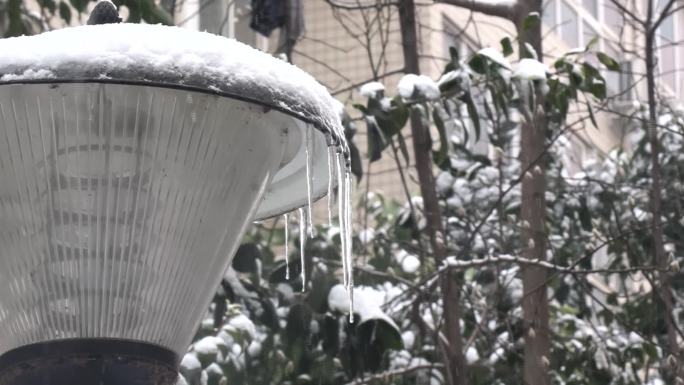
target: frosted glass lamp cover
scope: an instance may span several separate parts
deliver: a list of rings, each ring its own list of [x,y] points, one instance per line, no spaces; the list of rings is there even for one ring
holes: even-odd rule
[[[178,364],[250,220],[287,212],[307,203],[306,148],[313,159],[313,199],[323,196],[328,186],[327,161],[329,145],[347,157],[347,150],[331,98],[321,86],[297,68],[225,38],[169,27],[133,25],[108,25],[71,28],[35,36],[0,40],[0,176],[0,385],[43,383],[49,375],[51,385],[86,384],[90,381],[111,385],[175,382]],[[304,141],[313,132],[311,144]]]

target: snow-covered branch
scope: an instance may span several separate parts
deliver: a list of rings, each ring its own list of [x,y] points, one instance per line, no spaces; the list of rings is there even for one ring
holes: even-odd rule
[[[410,374],[410,373],[421,370],[435,370],[443,368],[443,364],[433,363],[435,364],[421,365],[417,365],[395,370],[379,373],[372,376],[366,377],[348,383],[345,385],[359,385],[372,383],[379,380],[386,380],[390,379],[395,376]]]
[[[481,13],[492,16],[495,16],[511,20],[514,16],[514,11],[518,4],[517,0],[435,0],[436,3],[441,3],[448,4],[472,10],[472,11]]]
[[[396,2],[369,2],[364,4],[357,0],[355,1],[353,0],[345,2],[346,1],[332,0],[323,0],[327,3],[333,7],[348,10],[354,10],[375,9],[386,6],[391,5],[397,6],[399,4]]]
[[[439,270],[458,269],[465,269],[475,267],[487,266],[504,263],[511,263],[523,265],[534,266],[543,268],[561,273],[578,274],[605,273],[631,273],[643,271],[652,271],[658,269],[654,266],[643,266],[621,269],[579,269],[563,266],[540,260],[535,260],[503,254],[498,256],[478,259],[466,260],[459,260],[454,257],[448,257],[444,266]]]

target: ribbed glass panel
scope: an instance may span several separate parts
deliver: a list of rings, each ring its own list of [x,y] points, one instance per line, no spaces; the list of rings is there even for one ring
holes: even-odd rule
[[[152,342],[182,354],[242,234],[283,155],[284,128],[293,121],[282,114],[230,99],[178,90],[128,85],[83,84],[37,85],[6,85],[0,87],[0,325],[0,353],[25,344],[55,339],[86,337],[124,338]]]

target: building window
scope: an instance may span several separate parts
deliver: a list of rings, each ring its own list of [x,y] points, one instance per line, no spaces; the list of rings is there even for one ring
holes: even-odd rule
[[[614,97],[618,100],[623,101],[627,101],[632,100],[634,94],[633,89],[634,84],[632,64],[630,61],[620,60],[619,50],[612,44],[607,43],[605,47],[606,54],[618,61],[620,65],[620,72],[608,71],[604,71],[608,95]]]
[[[577,47],[579,44],[579,18],[576,11],[564,1],[561,2],[560,26],[561,36],[567,43],[571,47]]]
[[[582,0],[582,4],[585,9],[595,18],[598,19],[598,0]]]
[[[628,61],[620,62],[621,71],[619,74],[619,87],[620,93],[619,100],[631,100],[633,97],[633,92],[632,88],[634,84],[632,62]]]
[[[583,21],[583,40],[582,45],[586,46],[591,40],[599,36],[598,32],[589,24],[585,21]]]
[[[560,19],[561,36],[568,44],[572,48],[579,46],[579,17],[576,11],[563,0],[561,3],[561,21]]]
[[[251,7],[248,1],[242,1],[214,0],[202,5],[199,12],[199,29],[205,31],[227,37],[233,38],[256,48],[257,42],[256,32],[250,29]]]
[[[465,59],[473,55],[475,51],[470,46],[466,40],[467,36],[456,24],[444,15],[442,17],[444,34],[443,37],[443,54],[445,59],[450,59],[450,48],[452,47],[456,48],[460,58]]]
[[[675,25],[675,20],[673,16],[670,16],[661,23],[658,35],[658,43],[660,48],[659,53],[659,69],[664,83],[672,88],[672,91],[676,93],[677,83],[678,83],[677,74],[677,49]]]
[[[556,16],[557,4],[557,0],[546,0],[544,4],[542,13],[543,13],[542,17],[543,21],[549,28],[554,29],[557,27]]]
[[[616,7],[610,0],[603,0],[604,21],[603,19],[603,24],[617,33],[621,31],[623,24],[623,17],[620,11]]]

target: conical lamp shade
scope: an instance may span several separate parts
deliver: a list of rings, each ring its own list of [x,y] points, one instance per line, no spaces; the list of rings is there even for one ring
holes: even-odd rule
[[[157,82],[105,78],[53,79],[9,78],[0,88],[0,384],[40,383],[57,385],[96,382],[104,384],[169,383],[175,378],[178,359],[183,354],[249,222],[256,217],[274,215],[306,203],[306,152],[318,166],[309,171],[317,180],[312,189],[315,198],[326,193],[328,145],[339,140],[332,127],[328,132],[276,102],[272,108],[248,97],[236,98],[227,91],[242,92],[247,84],[232,83],[234,88],[217,92],[213,89]],[[117,373],[101,378],[103,372]],[[310,143],[304,142],[314,132]]]

